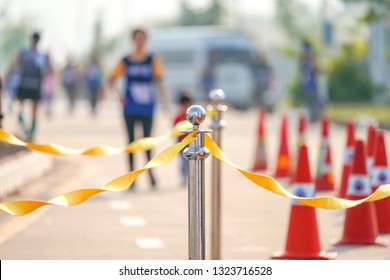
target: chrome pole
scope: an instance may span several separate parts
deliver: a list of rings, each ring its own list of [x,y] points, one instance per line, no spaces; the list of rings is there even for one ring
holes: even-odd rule
[[[212,162],[212,179],[211,177],[212,185],[212,209],[211,236],[211,259],[216,260],[220,260],[221,251],[220,247],[221,241],[221,166],[220,162],[217,158],[213,157]],[[223,104],[225,97],[223,90],[219,89],[215,89],[210,92],[209,97],[211,101],[210,110],[214,111],[213,112],[213,117],[211,122],[209,126],[213,131],[213,138],[216,144],[221,148],[222,140],[221,138],[222,134],[222,130],[225,126],[225,121],[221,119],[223,112],[227,110],[227,106]]]
[[[189,131],[181,131],[185,133],[196,133],[197,135],[195,140],[189,144],[189,147],[185,148],[183,152],[183,156],[188,162],[189,167],[188,172],[188,217],[189,221],[188,230],[188,251],[190,260],[205,260],[205,197],[204,186],[205,182],[204,169],[204,161],[209,155],[209,150],[204,147],[204,134],[212,131],[208,131],[200,130],[199,127],[206,117],[206,112],[201,106],[193,105],[187,110],[186,115],[187,119],[193,126],[193,130]]]

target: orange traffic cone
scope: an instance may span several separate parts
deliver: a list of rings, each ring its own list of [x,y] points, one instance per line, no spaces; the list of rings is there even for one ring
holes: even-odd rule
[[[336,257],[336,253],[327,253],[321,250],[316,215],[316,209],[305,205],[295,200],[293,200],[290,213],[290,217],[286,244],[284,252],[277,252],[271,257],[274,259],[330,259]],[[298,163],[293,185],[294,189],[294,195],[302,197],[313,197],[315,190],[310,171],[308,156],[308,150],[306,145],[301,145],[298,156]]]
[[[342,174],[341,182],[339,190],[338,196],[342,198],[345,198],[348,181],[348,178],[354,154],[354,131],[355,129],[354,124],[351,120],[347,125],[347,135],[346,148],[344,156],[344,160]]]
[[[372,124],[368,126],[367,133],[367,160],[366,158],[367,170],[369,175],[370,183],[372,179],[372,173],[374,162],[374,152],[376,143],[376,129],[375,125]]]
[[[305,112],[301,112],[299,115],[298,122],[298,131],[296,144],[296,154],[295,156],[291,156],[291,161],[293,162],[296,157],[297,159],[297,154],[298,156],[300,146],[306,142],[306,131],[307,123],[306,116]],[[292,162],[291,167],[291,180],[293,180],[295,172],[296,167]]]
[[[299,147],[303,144],[305,143],[306,129],[307,123],[306,116],[304,112],[302,112],[299,114],[298,127],[297,146],[297,151],[299,151]]]
[[[322,130],[321,137],[322,135],[322,140],[320,148],[319,157],[317,168],[316,179],[315,183],[317,191],[330,191],[334,189],[334,175],[332,169],[331,151],[330,147],[329,138],[329,120],[326,116],[322,120]]]
[[[364,203],[346,210],[345,222],[342,239],[335,244],[337,245],[385,245],[385,242],[378,238],[378,225],[374,203],[369,202],[368,203]],[[371,189],[367,172],[365,159],[366,155],[364,141],[358,140],[355,145],[355,153],[352,167],[348,182],[348,186],[346,194],[348,199],[361,199],[371,194]]]
[[[376,140],[376,147],[374,163],[372,175],[372,191],[374,191],[381,185],[390,183],[390,175],[387,158],[387,154],[385,142],[385,137],[383,132],[378,132]],[[387,198],[374,202],[376,209],[379,233],[390,233],[390,198]]]
[[[288,144],[288,138],[287,140],[288,134],[287,119],[286,115],[283,115],[282,119],[282,123],[280,133],[280,146],[278,155],[274,177],[280,178],[285,177],[289,177],[290,175],[290,158]]]
[[[253,170],[254,171],[262,171],[267,169],[267,164],[265,148],[264,126],[265,118],[265,112],[262,110],[260,110],[259,117],[258,129],[257,134],[257,144],[254,163]]]

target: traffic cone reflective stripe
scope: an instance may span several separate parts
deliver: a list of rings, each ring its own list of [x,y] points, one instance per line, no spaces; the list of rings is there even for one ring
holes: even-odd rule
[[[279,171],[279,175],[275,175],[278,177],[284,176],[281,174],[287,174],[285,170],[286,169],[288,168],[290,161],[289,162],[289,157],[286,155],[280,155],[278,159],[277,168]]]
[[[374,153],[376,142],[376,127],[372,124],[368,127],[367,134],[367,168],[370,179],[371,180],[374,163]]]
[[[373,171],[372,181],[372,185],[375,186],[375,190],[373,190],[373,192],[381,185],[387,184],[390,183],[390,175],[389,168],[384,166],[380,167],[376,166],[374,166]]]
[[[367,175],[357,175],[351,174],[349,177],[349,181],[347,189],[347,197],[352,198],[356,198],[354,197],[360,198],[365,197],[371,194],[371,190],[368,177]]]
[[[260,171],[265,170],[267,169],[266,156],[264,144],[264,140],[263,139],[259,139],[257,143],[257,147],[256,148],[254,165],[253,170],[256,171]]]
[[[273,254],[272,259],[329,259],[337,257],[335,253],[327,253],[321,250],[316,215],[316,209],[305,205],[293,199],[290,213],[290,217],[289,221],[285,251]],[[298,163],[296,172],[294,175],[294,193],[296,196],[305,197],[314,196],[314,192],[315,190],[310,171],[308,156],[308,151],[306,145],[301,145],[298,155]]]
[[[284,177],[289,177],[290,175],[290,157],[288,145],[288,141],[287,136],[288,138],[287,118],[285,114],[282,118],[282,122],[280,134],[280,144],[277,161],[276,164],[276,170],[274,176],[279,178]]]
[[[374,203],[369,202],[347,209],[346,212],[342,239],[334,244],[339,245],[383,245],[386,243],[378,238],[378,225]],[[366,154],[363,141],[360,140],[355,143],[355,154],[351,171],[349,178],[347,191],[346,194],[348,199],[361,199],[371,194],[371,189],[366,167]]]
[[[257,135],[257,142],[253,170],[255,171],[259,171],[266,170],[267,168],[267,163],[265,147],[264,127],[265,117],[265,112],[262,110],[260,110],[259,115],[259,119]]]
[[[378,227],[379,233],[390,233],[390,198],[384,198],[386,199],[379,200],[374,202],[377,216]],[[390,173],[388,167],[373,167],[373,181],[374,187],[371,188],[373,192],[381,185],[390,183]]]
[[[344,160],[344,164],[349,165],[351,165],[353,160],[354,154],[354,148],[352,147],[347,147],[346,151],[345,152]]]
[[[294,156],[292,155],[290,160],[292,164],[288,164],[291,166],[291,180],[295,171],[296,167],[292,162],[294,158],[297,158],[297,154],[298,156],[300,146],[305,143],[307,121],[305,112],[300,112],[298,119],[298,129],[296,145],[296,151],[295,149],[296,154]]]
[[[348,183],[348,178],[352,162],[354,155],[354,130],[355,130],[353,122],[348,122],[347,127],[347,137],[346,150],[345,150],[343,166],[342,175],[339,191],[338,196],[342,198],[346,198],[346,191]]]
[[[325,162],[322,168],[322,171],[320,168],[320,174],[322,174],[318,176],[316,180],[316,190],[319,191],[330,191],[334,189],[334,176],[331,165],[329,163]]]
[[[299,114],[298,129],[297,146],[297,151],[298,151],[300,146],[305,143],[306,127],[306,123],[307,123],[305,114],[306,113],[302,112]]]
[[[302,197],[314,197],[315,195],[315,188],[313,183],[309,183],[303,184],[304,183],[300,184],[293,184],[293,193],[295,196]],[[294,199],[293,200],[292,204],[299,206],[304,206],[306,205]]]
[[[330,191],[334,189],[334,178],[332,169],[331,150],[328,137],[329,137],[329,122],[328,118],[324,117],[322,121],[322,130],[321,137],[322,135],[322,140],[320,148],[319,158],[317,168],[316,181],[315,183],[317,191]]]
[[[327,176],[327,181],[330,185],[334,186],[335,181],[333,173],[331,173],[329,172]]]
[[[372,175],[372,190],[373,192],[381,185],[390,183],[390,171],[388,166],[386,146],[385,143],[385,136],[383,132],[378,132],[376,140],[376,147],[374,155],[374,165]],[[374,202],[377,215],[378,227],[379,233],[390,233],[390,198],[386,198],[381,200]]]

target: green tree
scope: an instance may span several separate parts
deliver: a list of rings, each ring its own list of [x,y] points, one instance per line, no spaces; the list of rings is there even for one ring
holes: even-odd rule
[[[14,21],[9,14],[9,2],[5,2],[0,8],[0,25],[2,28],[1,32],[0,47],[0,54],[2,66],[7,65],[12,56],[26,43],[28,36],[34,28],[35,24],[33,19],[29,17],[25,17],[19,21]]]
[[[95,52],[99,53],[101,52],[102,44],[102,34],[103,30],[102,26],[103,14],[101,10],[100,9],[97,13],[96,19],[93,28],[93,35],[92,48],[91,52]]]
[[[371,81],[377,90],[381,92],[380,94],[375,94],[373,101],[376,103],[380,103],[389,100],[388,91],[387,92],[388,82],[387,69],[389,65],[386,59],[387,53],[390,48],[389,41],[386,42],[385,38],[389,36],[390,10],[390,0],[340,0],[346,3],[363,3],[368,4],[367,9],[364,15],[360,20],[362,22],[367,24],[369,32],[368,41],[369,54],[367,59],[368,65],[367,67]]]
[[[305,22],[303,22],[303,19],[307,19],[307,16],[309,13],[307,6],[302,3],[302,2],[294,0],[276,0],[276,20],[288,36],[293,39],[303,39],[309,37],[307,26],[305,26]]]
[[[205,9],[195,9],[190,6],[187,1],[183,0],[181,3],[181,13],[180,17],[178,21],[178,25],[188,26],[193,25],[216,25],[221,24],[226,11],[224,6],[221,0],[213,0],[210,6]]]
[[[205,26],[206,25],[220,24],[222,21],[225,11],[224,7],[221,2],[221,0],[213,0],[211,5],[203,14],[203,18]]]
[[[376,20],[380,17],[385,17],[390,20],[390,14],[389,16],[390,8],[390,0],[341,0],[342,2],[347,3],[364,3],[371,4],[365,13],[361,18],[360,20],[365,23],[370,23]],[[383,4],[386,8],[387,6],[387,10],[380,12],[372,7],[373,4]]]
[[[96,15],[96,17],[93,28],[93,34],[92,45],[90,51],[90,53],[97,53],[100,57],[100,55],[104,57],[106,56],[110,56],[112,51],[113,51],[118,44],[121,39],[121,37],[117,35],[118,36],[113,36],[108,38],[104,36],[103,35],[104,32],[103,27],[103,18],[104,14],[103,11],[98,11]]]
[[[332,102],[370,101],[376,93],[377,91],[371,81],[367,68],[367,47],[365,43],[357,42],[344,44],[338,55],[331,61],[329,69],[329,97]]]

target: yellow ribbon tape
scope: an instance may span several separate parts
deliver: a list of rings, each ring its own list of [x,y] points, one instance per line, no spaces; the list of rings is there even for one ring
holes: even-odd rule
[[[181,135],[180,130],[190,130],[193,126],[187,121],[183,121],[178,123],[172,131],[161,136],[144,138],[137,140],[122,148],[112,147],[104,145],[82,150],[80,149],[74,149],[55,144],[35,144],[22,141],[10,133],[0,129],[0,141],[13,145],[23,146],[29,149],[45,153],[57,155],[73,155],[106,156],[127,152],[125,153],[133,153],[137,151],[144,151],[149,150],[172,137],[177,137]]]
[[[0,210],[4,211],[12,215],[25,215],[45,205],[72,206],[80,204],[92,196],[107,191],[123,191],[127,189],[141,173],[149,169],[165,165],[171,162],[177,154],[195,138],[196,133],[191,133],[183,141],[168,148],[156,156],[141,169],[130,172],[115,179],[100,188],[82,189],[73,191],[56,197],[46,202],[42,201],[29,200],[0,203]],[[367,197],[359,200],[350,200],[332,197],[320,197],[308,198],[298,197],[290,193],[281,186],[276,180],[269,176],[253,173],[242,169],[233,164],[214,142],[211,137],[205,134],[205,146],[209,149],[211,154],[226,164],[236,169],[248,179],[257,185],[280,196],[295,199],[306,205],[317,208],[340,210],[353,207],[365,202],[370,202],[382,199],[390,196],[390,184],[380,186],[374,193]]]
[[[205,146],[209,149],[211,154],[226,164],[236,169],[248,179],[257,185],[269,191],[281,196],[298,200],[302,203],[316,208],[320,208],[338,210],[353,207],[362,203],[379,200],[390,196],[390,184],[380,186],[376,191],[369,196],[359,200],[350,200],[332,197],[322,197],[308,198],[298,197],[290,193],[286,190],[273,178],[269,176],[258,174],[243,170],[232,163],[216,144],[209,135],[205,134]]]
[[[74,206],[82,203],[91,197],[97,194],[108,191],[123,191],[129,188],[129,187],[140,174],[149,169],[165,165],[171,162],[180,151],[192,141],[194,140],[194,134],[189,134],[183,141],[172,146],[166,149],[156,156],[142,168],[125,174],[111,181],[100,188],[81,189],[57,196],[46,202],[46,201],[27,200],[7,202],[0,204],[0,210],[16,216],[25,215],[41,207],[46,205],[69,206]]]

